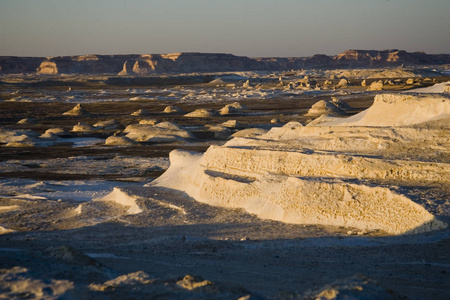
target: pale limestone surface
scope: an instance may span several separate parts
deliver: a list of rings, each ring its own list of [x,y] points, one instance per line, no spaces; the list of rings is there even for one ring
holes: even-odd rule
[[[124,129],[124,133],[126,133],[126,137],[136,142],[168,142],[181,141],[189,138],[193,138],[190,132],[183,129],[172,123],[166,122],[162,122],[154,125],[152,124],[133,124],[129,125]]]
[[[390,234],[416,233],[444,228],[448,225],[438,220],[421,205],[383,185],[375,186],[366,182],[403,182],[409,184],[425,182],[448,184],[450,180],[450,166],[448,160],[450,141],[447,131],[441,128],[450,118],[450,100],[443,95],[397,95],[385,94],[376,96],[374,104],[369,109],[349,118],[325,118],[322,124],[303,126],[299,123],[291,122],[282,127],[277,127],[262,135],[252,138],[236,138],[221,146],[211,146],[203,155],[174,150],[170,155],[171,167],[152,184],[183,191],[198,201],[223,207],[242,208],[263,218],[298,224],[317,224],[353,227],[363,230],[381,230]],[[429,155],[421,153],[424,146],[431,150]],[[433,155],[433,147],[439,152],[440,156]],[[435,120],[441,122],[435,128]]]

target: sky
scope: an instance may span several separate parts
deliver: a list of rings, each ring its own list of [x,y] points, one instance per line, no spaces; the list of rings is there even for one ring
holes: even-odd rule
[[[0,0],[0,55],[27,56],[57,56],[91,54],[151,54],[181,52],[229,53],[248,57],[299,57],[320,54],[334,55],[349,49],[401,49],[409,51],[424,51],[428,53],[450,53],[450,0],[157,0]]]

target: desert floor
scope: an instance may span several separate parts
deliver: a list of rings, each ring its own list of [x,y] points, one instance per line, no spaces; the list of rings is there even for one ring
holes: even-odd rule
[[[354,108],[348,115],[367,109],[372,103],[376,92],[367,92],[359,86],[322,93],[276,93],[270,96],[246,93],[245,97],[231,96],[237,92],[230,86],[219,89],[206,84],[183,86],[148,87],[128,85],[112,86],[77,78],[69,82],[53,79],[38,85],[33,79],[17,82],[9,78],[2,83],[0,93],[0,129],[26,134],[33,143],[29,147],[0,146],[0,233],[0,298],[20,299],[24,298],[69,299],[93,298],[108,299],[174,299],[239,299],[306,299],[333,294],[333,288],[325,285],[335,283],[334,290],[349,294],[362,289],[374,299],[450,299],[450,228],[413,235],[390,236],[380,232],[361,232],[351,228],[311,225],[296,225],[261,219],[242,210],[216,207],[197,202],[183,193],[162,188],[143,186],[162,174],[169,166],[168,155],[174,148],[203,152],[211,145],[222,145],[234,131],[254,127],[266,129],[292,121],[306,123],[312,119],[304,115],[315,102],[337,96]],[[105,145],[105,138],[142,119],[171,122],[192,133],[192,139],[166,143],[146,142],[125,146]],[[247,107],[245,113],[195,118],[162,112],[169,105],[177,105],[187,113],[200,108],[219,110],[225,105],[237,101]],[[135,197],[142,212],[130,215],[127,206],[101,201],[92,201],[113,191],[115,186]],[[449,208],[448,187],[436,186],[414,187],[414,194],[437,192],[445,210]],[[71,131],[74,125],[82,121],[91,125],[114,119],[116,127],[76,132]],[[204,125],[217,125],[231,119],[237,121],[240,125],[220,135]],[[48,129],[57,127],[65,131],[60,137],[47,140],[38,137]],[[78,103],[90,114],[74,116],[62,115]],[[450,224],[450,213],[443,211],[440,219]],[[137,110],[146,110],[148,115],[132,116]],[[216,101],[206,97],[204,91],[221,99]],[[394,91],[410,87],[391,87]],[[24,117],[31,120],[18,124]]]

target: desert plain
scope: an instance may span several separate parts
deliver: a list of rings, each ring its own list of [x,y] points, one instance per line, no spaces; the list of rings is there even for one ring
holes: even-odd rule
[[[450,299],[450,75],[448,65],[404,67],[310,69],[167,73],[163,74],[138,74],[125,65],[118,74],[55,74],[55,66],[40,65],[42,74],[3,74],[0,80],[0,299]]]

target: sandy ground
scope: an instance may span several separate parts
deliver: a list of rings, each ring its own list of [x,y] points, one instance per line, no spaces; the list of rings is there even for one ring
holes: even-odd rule
[[[12,299],[244,299],[329,299],[350,296],[360,299],[450,299],[450,228],[415,235],[389,236],[380,231],[360,232],[352,228],[292,224],[260,219],[242,210],[215,207],[197,202],[181,192],[144,185],[160,175],[168,167],[168,154],[173,148],[204,152],[210,144],[222,145],[226,139],[216,138],[203,125],[221,123],[233,118],[247,127],[271,128],[271,119],[278,118],[281,124],[294,120],[304,122],[310,119],[304,115],[316,101],[329,98],[328,94],[281,95],[271,99],[240,99],[248,108],[247,115],[219,116],[199,119],[161,113],[167,105],[177,104],[186,112],[201,108],[219,109],[235,99],[218,102],[158,100],[122,100],[125,88],[103,88],[114,101],[88,101],[82,105],[92,115],[86,116],[61,116],[77,103],[76,99],[65,101],[0,102],[0,127],[9,130],[33,130],[42,135],[48,128],[63,127],[68,133],[58,143],[28,147],[0,147],[0,266],[0,298]],[[118,129],[108,129],[87,133],[72,133],[71,128],[80,121],[94,124],[99,121],[115,119],[124,127],[143,118],[130,115],[141,108],[151,113],[147,118],[173,122],[193,132],[195,139],[181,143],[158,144],[146,143],[123,147],[104,146],[104,140]],[[134,198],[143,212],[131,215],[126,206],[106,201],[93,201],[111,192],[115,185]],[[351,86],[342,98],[358,112],[372,105],[373,93],[364,93]],[[41,94],[59,95],[68,88],[27,87],[21,96],[39,98]],[[2,85],[1,100],[9,100],[18,86]],[[81,100],[92,94],[92,87],[79,87]],[[15,124],[24,117],[36,119],[35,124]],[[413,193],[432,192],[433,188],[416,187]],[[448,201],[448,196],[441,187],[438,201]],[[76,144],[80,139],[98,139],[89,144]],[[444,221],[449,222],[448,213],[443,211]],[[206,87],[185,87],[201,90]]]
[[[23,277],[44,280],[68,280],[76,284],[75,293],[82,293],[92,283],[103,283],[120,275],[143,271],[151,278],[168,281],[175,281],[187,275],[200,276],[223,287],[224,291],[212,294],[219,298],[226,291],[235,297],[248,295],[285,299],[304,294],[307,290],[319,288],[336,280],[362,274],[376,281],[384,288],[393,290],[412,299],[446,299],[449,295],[450,238],[448,230],[412,236],[382,237],[372,234],[361,236],[348,235],[349,228],[292,225],[271,221],[264,221],[242,211],[212,207],[193,201],[186,201],[186,197],[155,188],[150,191],[146,188],[130,188],[130,193],[146,195],[140,200],[146,212],[136,215],[123,215],[123,207],[99,204],[86,208],[86,212],[77,217],[61,219],[61,206],[54,203],[41,204],[24,212],[28,216],[11,217],[7,222],[24,226],[30,223],[37,227],[32,231],[10,233],[1,236],[0,260],[4,273],[18,266],[28,270]],[[142,295],[153,295],[153,289],[161,293],[176,293],[166,286],[153,287],[141,286],[136,282],[126,287],[127,293]],[[96,261],[83,259],[72,254],[51,253],[53,248],[59,249],[65,245],[90,257]],[[35,220],[44,209],[47,219],[40,222]],[[124,294],[114,294],[111,287],[109,297],[120,299]],[[187,290],[185,297],[197,297]],[[93,219],[100,223],[89,226]],[[89,291],[91,297],[96,297],[96,293]],[[207,297],[207,292],[197,292]],[[4,291],[7,280],[3,279]]]

